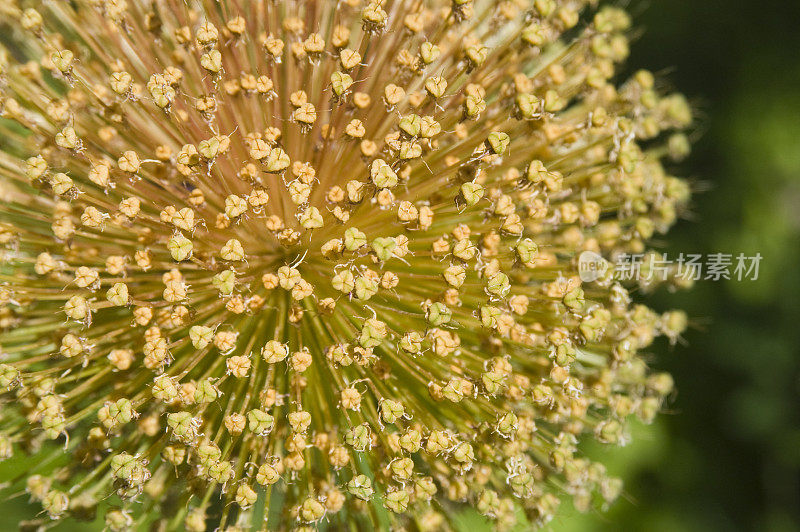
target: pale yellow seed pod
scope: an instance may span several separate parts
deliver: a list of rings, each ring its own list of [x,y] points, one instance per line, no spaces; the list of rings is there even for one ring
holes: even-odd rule
[[[266,190],[262,189],[254,189],[247,199],[250,205],[255,208],[260,208],[266,205],[269,201],[269,195]]]
[[[282,266],[277,273],[279,283],[282,288],[286,290],[290,290],[301,280],[301,274],[297,269],[287,266]]]
[[[227,359],[226,362],[228,373],[238,378],[242,378],[247,377],[251,366],[251,362],[249,358],[245,356],[234,356]]]
[[[168,239],[167,247],[173,259],[177,261],[181,261],[185,260],[191,256],[193,249],[193,245],[191,241],[180,233]]]
[[[133,82],[131,75],[125,71],[113,72],[109,77],[109,85],[114,92],[120,95],[125,95],[131,90]]]
[[[425,88],[428,93],[432,98],[436,99],[440,98],[444,95],[447,88],[447,81],[443,77],[437,76],[432,76],[426,80],[425,84]]]
[[[232,331],[217,331],[214,337],[214,345],[223,353],[228,353],[235,349],[238,336],[238,332]]]
[[[132,365],[135,358],[133,350],[129,349],[113,349],[107,357],[109,361],[117,370],[122,371],[129,369]]]
[[[340,394],[340,402],[343,408],[356,411],[360,410],[361,399],[361,395],[356,389],[352,387],[348,387],[343,390]]]
[[[126,284],[119,282],[121,283],[116,283],[108,290],[106,295],[107,299],[112,305],[119,306],[124,306],[128,304],[129,298],[128,288]]]
[[[20,23],[23,28],[29,31],[35,32],[39,32],[41,28],[43,20],[41,14],[33,8],[29,8],[24,10],[20,19]]]
[[[220,255],[223,260],[232,261],[239,261],[243,260],[245,256],[244,249],[240,241],[236,239],[229,239],[223,246],[220,251]]]
[[[184,282],[176,280],[171,280],[165,283],[165,288],[162,294],[165,301],[172,303],[178,302],[187,298],[187,289]]]
[[[350,270],[342,270],[334,274],[331,282],[334,289],[346,294],[352,291],[355,287],[355,276]]]
[[[237,218],[246,212],[247,208],[247,204],[246,200],[236,195],[231,194],[225,198],[225,215],[232,219]]]
[[[60,196],[68,193],[72,189],[74,185],[72,180],[67,174],[63,173],[56,173],[51,177],[50,182],[52,188],[54,193]]]
[[[209,345],[213,339],[214,333],[213,329],[207,326],[199,325],[195,325],[190,328],[189,337],[192,344],[196,349],[201,349]]]
[[[308,297],[313,294],[313,286],[308,282],[302,279],[292,288],[291,292],[292,298],[299,301]]]
[[[33,157],[26,160],[25,165],[25,175],[31,180],[37,179],[43,176],[47,170],[47,163],[41,155]]]
[[[244,415],[237,413],[233,413],[228,415],[224,419],[224,423],[226,428],[230,433],[235,435],[243,432],[246,426],[246,419]]]
[[[44,275],[53,271],[57,268],[58,264],[54,258],[49,253],[43,252],[38,255],[36,261],[34,268],[35,272],[39,275]]]
[[[304,372],[312,363],[313,359],[311,354],[307,349],[305,350],[299,351],[292,354],[290,360],[289,364],[292,369],[297,372],[300,373]]]
[[[444,272],[444,277],[447,283],[451,286],[458,288],[462,286],[466,278],[466,269],[462,266],[458,265],[454,265],[447,268]]]
[[[305,411],[298,411],[287,414],[287,420],[293,432],[298,433],[303,433],[307,431],[312,419],[310,413]]]
[[[275,340],[269,340],[262,349],[262,356],[267,363],[276,363],[286,359],[288,357],[289,351],[288,346]]]
[[[64,74],[70,73],[75,59],[73,52],[67,49],[56,51],[50,55],[50,60],[54,67]]]
[[[82,225],[92,228],[98,228],[102,225],[104,218],[108,216],[92,206],[90,206],[85,209],[81,216],[81,221]]]
[[[147,307],[138,307],[133,311],[134,316],[134,320],[137,325],[144,326],[152,320],[153,316],[153,312],[151,308]]]
[[[388,84],[384,90],[384,94],[383,98],[386,105],[390,107],[393,107],[401,102],[405,97],[405,90],[401,87],[394,84]]]
[[[85,298],[81,296],[73,296],[64,304],[64,311],[68,317],[76,321],[80,321],[90,317],[90,308],[89,304]]]
[[[140,160],[137,154],[131,150],[127,150],[118,160],[118,166],[122,171],[130,173],[134,173],[138,172],[141,166]]]
[[[258,496],[256,492],[249,486],[245,484],[241,484],[237,489],[235,496],[235,500],[238,505],[242,508],[248,508],[252,506],[256,501]]]
[[[192,231],[195,224],[195,213],[190,207],[184,207],[172,214],[169,221],[178,228],[187,231]]]
[[[356,51],[348,49],[342,49],[339,53],[339,60],[341,65],[345,70],[349,70],[356,67],[361,61],[361,55]]]
[[[256,474],[256,482],[263,486],[271,485],[277,482],[280,478],[280,474],[277,469],[273,465],[269,464],[264,464],[260,466]]]
[[[84,345],[80,338],[73,334],[69,333],[63,337],[61,341],[61,345],[59,349],[60,354],[65,357],[70,358],[80,355],[85,351]]]
[[[73,127],[68,126],[55,135],[55,141],[57,145],[65,149],[72,150],[78,150],[82,147],[82,143],[75,130]]]
[[[297,215],[298,220],[303,227],[308,230],[322,228],[324,224],[323,222],[323,218],[318,208],[314,207],[308,207]]]
[[[419,225],[420,229],[426,230],[432,226],[434,213],[430,207],[426,206],[419,207],[419,217],[418,215]]]
[[[213,74],[219,74],[222,69],[222,57],[219,50],[213,49],[201,55],[200,62],[201,66],[209,72]]]
[[[103,188],[107,187],[110,183],[109,179],[110,173],[109,171],[110,165],[106,160],[98,163],[92,164],[87,177],[94,183]]]
[[[377,159],[372,162],[370,170],[370,175],[373,182],[378,188],[391,188],[397,185],[398,181],[397,175],[387,163],[382,159]]]
[[[307,126],[313,125],[317,118],[317,113],[313,104],[309,103],[304,103],[292,113],[292,120]]]
[[[141,204],[139,198],[133,197],[129,197],[131,198],[126,198],[120,201],[119,206],[120,212],[129,218],[133,218],[139,213],[141,208]]]

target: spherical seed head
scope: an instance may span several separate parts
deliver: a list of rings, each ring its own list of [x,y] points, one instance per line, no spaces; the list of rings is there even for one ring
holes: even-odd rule
[[[148,520],[160,529],[311,528],[324,519],[333,528],[444,527],[440,509],[469,505],[508,528],[522,511],[535,526],[551,520],[564,493],[582,510],[616,499],[621,482],[581,456],[577,444],[587,438],[623,445],[630,414],[650,423],[674,388],[670,375],[649,373],[641,355],[660,335],[675,343],[688,325],[684,312],[659,314],[633,302],[628,288],[688,284],[674,272],[652,276],[661,256],[647,251],[648,241],[673,225],[691,195],[686,181],[670,176],[661,160],[685,158],[691,109],[682,96],[662,94],[651,72],[642,71],[615,87],[615,66],[627,57],[630,16],[588,0],[534,0],[527,7],[511,2],[456,1],[291,3],[292,17],[274,2],[183,2],[179,7],[110,0],[80,0],[25,9],[8,7],[12,53],[0,52],[0,245],[5,266],[0,293],[0,461],[35,452],[56,470],[27,478],[23,485],[51,519],[86,515],[115,492],[122,507],[103,510],[109,530],[126,530]],[[643,253],[642,277],[617,283],[610,268],[592,280],[581,279],[580,258],[585,251],[607,266],[622,254]]]

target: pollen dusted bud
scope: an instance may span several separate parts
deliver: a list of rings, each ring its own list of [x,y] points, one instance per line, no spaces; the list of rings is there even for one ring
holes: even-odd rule
[[[659,259],[646,248],[682,214],[692,191],[686,181],[668,174],[660,159],[686,157],[692,109],[681,95],[664,94],[652,74],[641,70],[615,88],[615,66],[628,56],[629,15],[591,0],[540,0],[524,3],[467,0],[294,2],[285,14],[281,2],[183,2],[176,11],[164,2],[74,0],[9,11],[8,54],[0,50],[0,188],[14,200],[0,203],[0,245],[8,275],[0,289],[0,394],[0,460],[12,461],[34,451],[53,471],[11,481],[10,492],[28,491],[52,520],[101,510],[108,530],[124,531],[150,523],[162,530],[446,528],[444,512],[470,505],[505,530],[523,513],[529,526],[542,527],[554,516],[561,498],[570,495],[576,508],[604,507],[620,495],[621,482],[581,455],[579,443],[590,438],[614,446],[626,443],[630,415],[651,423],[676,386],[669,374],[651,373],[640,354],[660,336],[677,343],[689,322],[681,310],[658,315],[632,298],[655,284],[687,285],[673,276],[623,285],[607,273],[591,280],[580,272],[580,254],[590,250],[601,264],[623,253],[646,253],[648,269]]]

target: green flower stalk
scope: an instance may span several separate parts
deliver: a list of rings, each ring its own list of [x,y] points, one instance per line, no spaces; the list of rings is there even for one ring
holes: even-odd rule
[[[36,466],[4,482],[7,495],[26,491],[44,510],[31,525],[103,514],[109,530],[234,530],[342,528],[431,530],[451,528],[453,512],[470,505],[505,528],[522,516],[535,526],[548,522],[565,496],[581,510],[608,505],[620,494],[621,483],[577,450],[585,438],[624,445],[629,415],[651,421],[672,389],[671,377],[649,371],[642,354],[660,334],[675,341],[687,324],[682,312],[657,313],[636,303],[610,272],[589,283],[578,276],[578,255],[590,250],[610,260],[621,253],[646,253],[651,236],[669,229],[690,197],[689,185],[665,172],[662,159],[684,155],[691,112],[682,96],[665,94],[646,71],[615,87],[615,66],[628,55],[629,15],[591,0],[387,0],[383,1],[89,0],[34,2],[4,1],[0,69],[0,328],[0,459],[36,454]],[[673,275],[639,284],[687,284]]]

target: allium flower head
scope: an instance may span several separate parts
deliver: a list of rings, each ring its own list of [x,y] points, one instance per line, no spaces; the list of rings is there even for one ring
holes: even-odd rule
[[[580,454],[577,444],[587,438],[622,445],[630,414],[649,422],[673,387],[670,376],[649,371],[641,355],[659,334],[676,340],[687,321],[680,311],[660,315],[636,303],[610,272],[583,283],[577,270],[579,254],[590,250],[610,260],[622,253],[644,253],[653,234],[666,232],[688,199],[689,186],[666,172],[660,160],[684,154],[691,113],[682,96],[664,94],[647,71],[614,85],[615,66],[627,57],[630,20],[625,11],[589,0],[388,0],[382,1],[140,0],[4,1],[0,59],[0,243],[3,247],[0,271],[0,459],[29,453],[39,458],[22,476],[4,480],[13,493],[24,489],[45,509],[39,521],[103,514],[109,530],[166,530],[359,528],[448,529],[454,510],[470,505],[503,527],[522,517],[535,526],[547,522],[566,495],[581,509],[609,504],[621,492],[620,482]],[[671,276],[640,280],[644,289],[660,281],[684,284]],[[660,258],[649,252],[643,270]]]

